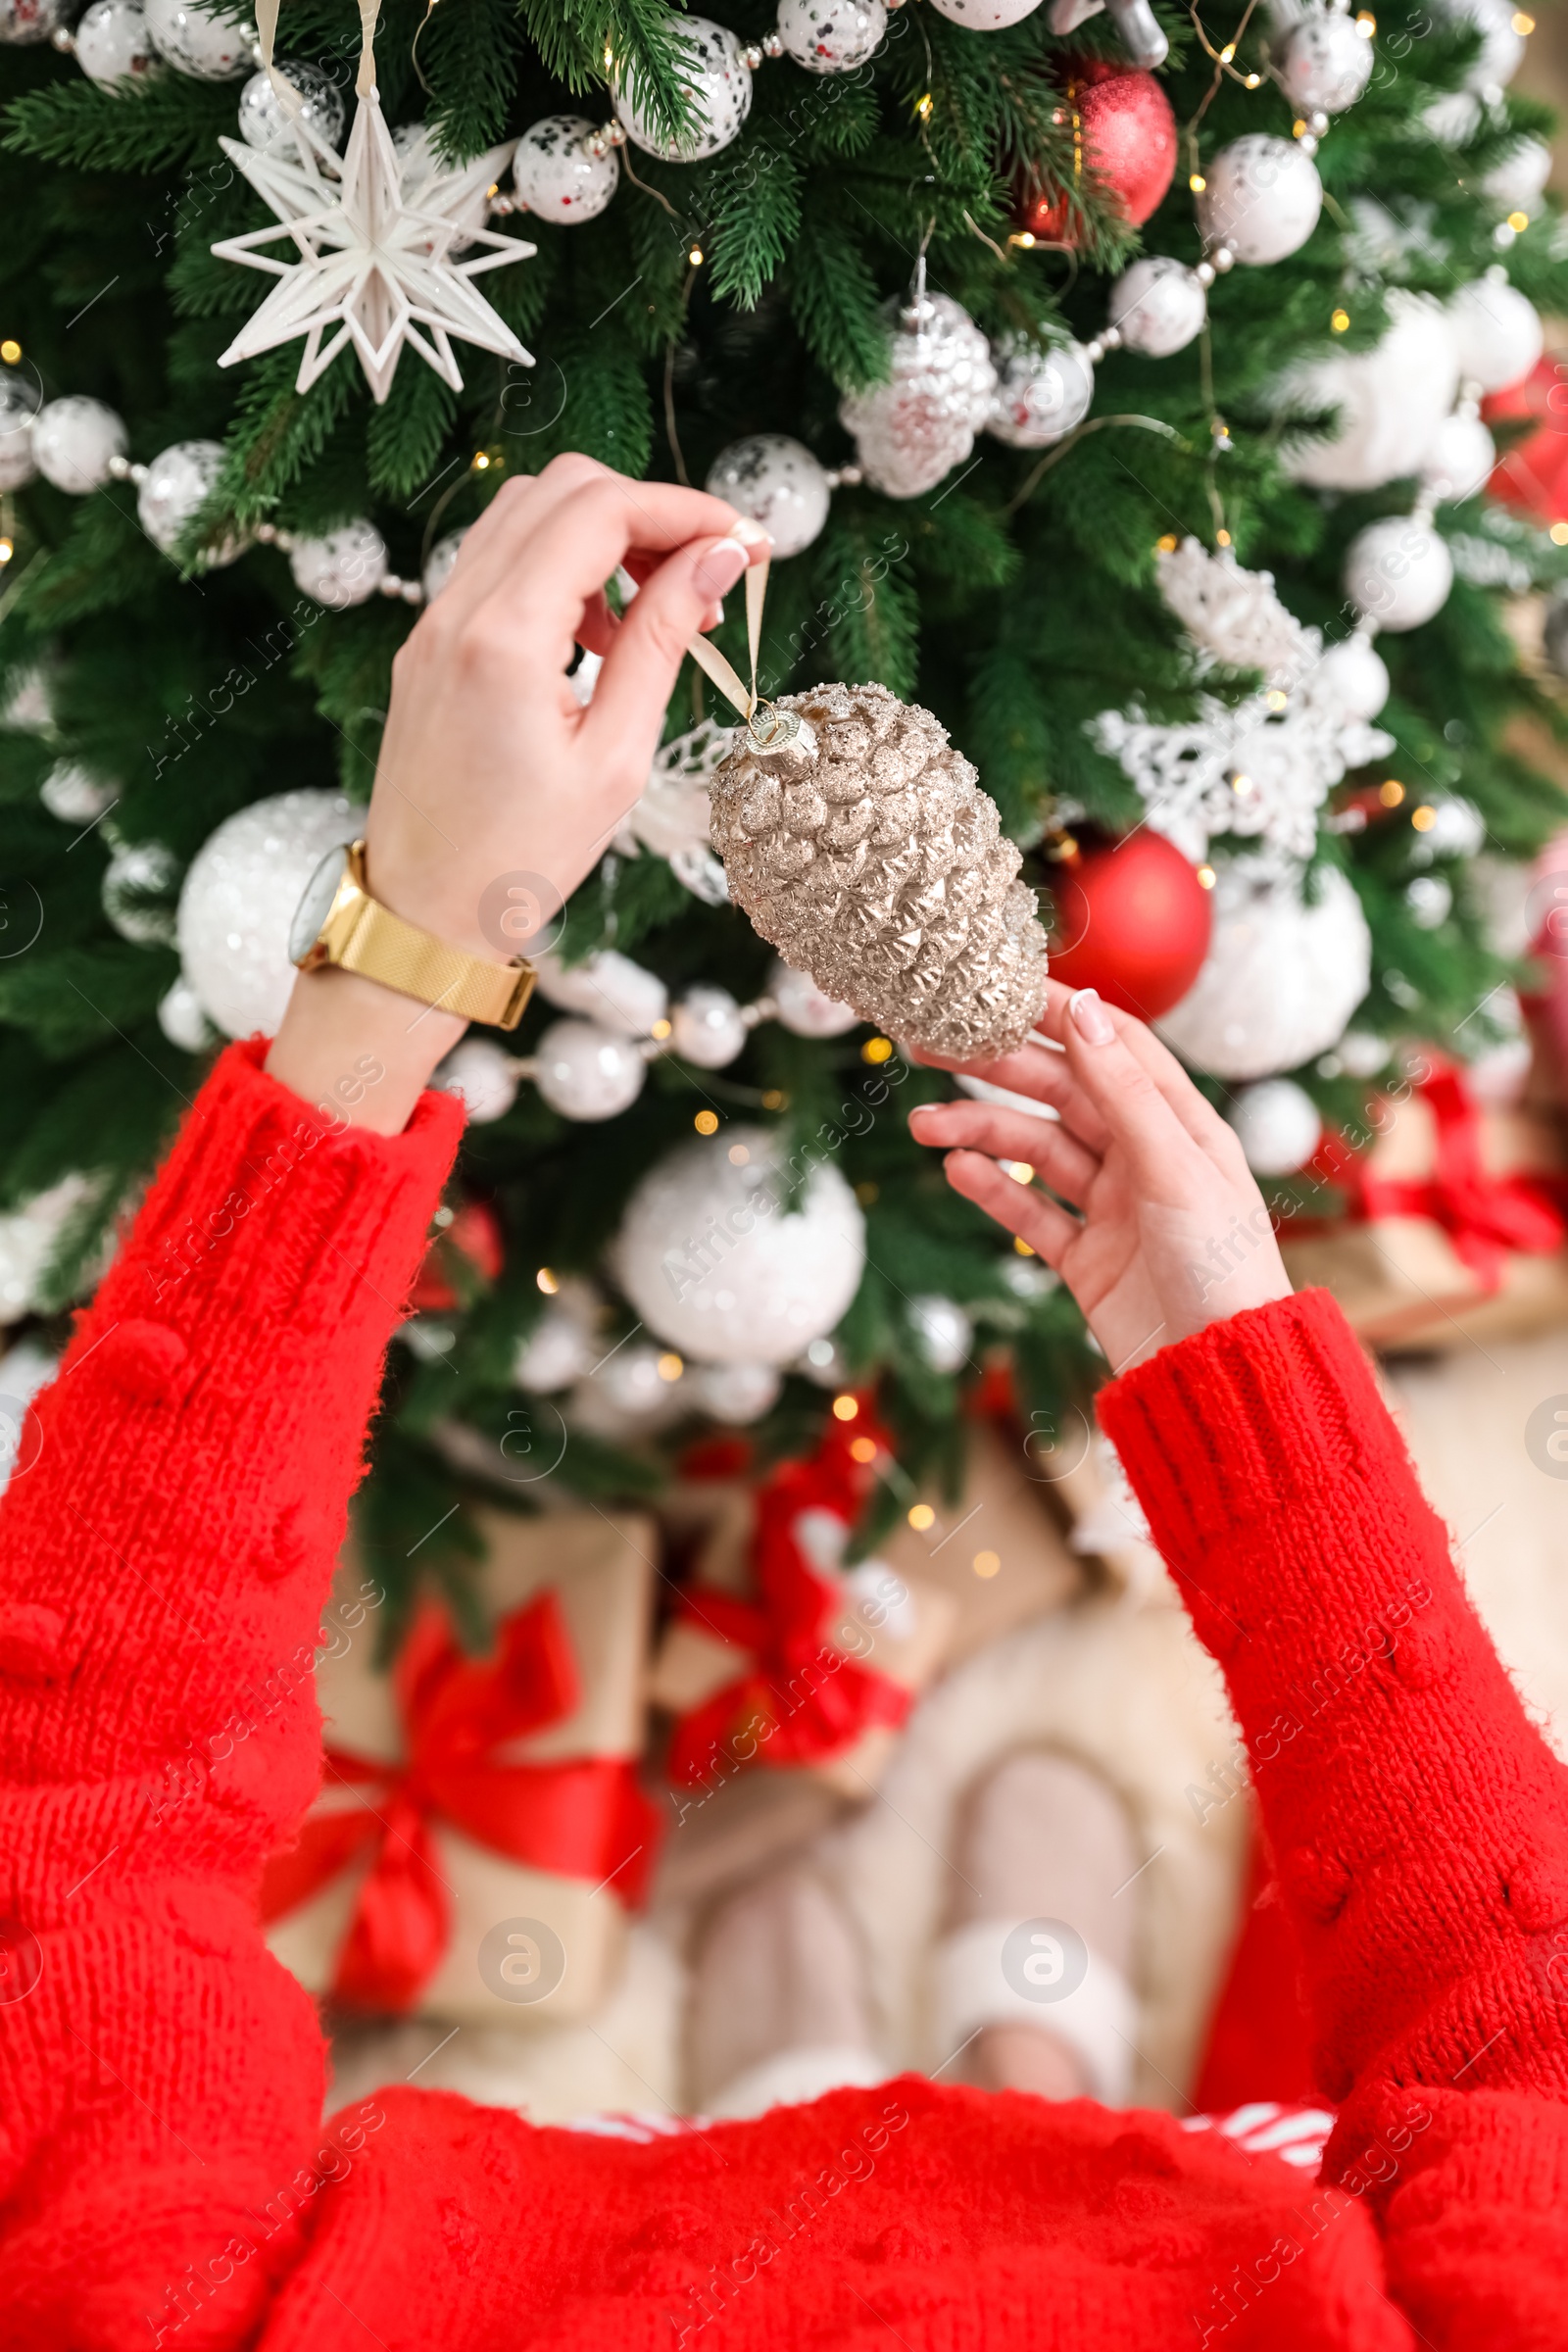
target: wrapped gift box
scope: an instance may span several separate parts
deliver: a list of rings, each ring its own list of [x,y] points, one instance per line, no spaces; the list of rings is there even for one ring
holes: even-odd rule
[[[1319,1285],[1333,1292],[1359,1337],[1380,1348],[1445,1347],[1463,1339],[1522,1336],[1568,1320],[1568,1256],[1564,1250],[1564,1210],[1568,1208],[1568,1154],[1559,1123],[1531,1109],[1482,1108],[1470,1099],[1460,1072],[1438,1068],[1403,1101],[1381,1103],[1377,1137],[1364,1156],[1330,1171],[1350,1197],[1346,1219],[1281,1231],[1286,1266],[1297,1288]]]
[[[813,1460],[787,1464],[762,1484],[750,1505],[750,1533],[728,1497],[716,1509],[707,1544],[656,1658],[649,1695],[677,1718],[669,1758],[675,1786],[710,1789],[751,1766],[807,1771],[843,1795],[861,1798],[871,1791],[893,1749],[907,1710],[945,1658],[957,1607],[935,1582],[902,1575],[882,1558],[842,1568],[850,1530],[869,1482],[869,1470],[851,1448],[866,1446],[868,1424],[857,1423],[855,1435],[835,1424]]]
[[[642,1516],[564,1511],[534,1519],[480,1513],[488,1547],[478,1591],[496,1637],[488,1656],[467,1657],[442,1605],[423,1602],[390,1674],[373,1664],[373,1620],[361,1634],[336,1638],[317,1663],[326,1749],[324,1784],[296,1845],[270,1864],[263,1896],[271,1949],[309,1989],[353,2009],[393,2014],[418,2011],[466,2023],[562,2023],[593,2012],[618,1971],[628,1907],[640,1900],[662,1822],[635,1778],[642,1740],[656,1531]]]

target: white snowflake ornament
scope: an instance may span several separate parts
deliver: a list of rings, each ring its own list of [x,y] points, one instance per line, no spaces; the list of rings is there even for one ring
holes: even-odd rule
[[[456,390],[464,384],[452,348],[453,336],[529,367],[533,357],[471,282],[479,272],[530,258],[534,245],[473,224],[476,205],[510,163],[515,142],[501,145],[462,167],[448,167],[428,156],[411,178],[375,97],[361,95],[346,152],[341,160],[302,116],[295,121],[292,150],[257,149],[225,137],[219,143],[273,213],[279,225],[219,241],[214,255],[270,273],[279,280],[222,356],[219,365],[230,366],[303,336],[306,345],[295,386],[306,392],[348,344],[356,351],[377,403],[386,400],[402,350],[408,345]],[[299,258],[283,263],[262,250],[280,241],[291,242]],[[482,249],[460,263],[450,257],[472,246]]]

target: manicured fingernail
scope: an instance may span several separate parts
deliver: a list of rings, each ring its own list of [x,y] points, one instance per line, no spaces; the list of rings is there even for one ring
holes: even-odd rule
[[[773,546],[772,537],[763,525],[749,517],[741,516],[732,527],[732,536],[749,549],[762,545]]]
[[[1070,999],[1068,1008],[1079,1033],[1086,1043],[1099,1046],[1114,1042],[1115,1031],[1104,1004],[1098,992],[1091,987],[1075,992]]]
[[[735,535],[717,541],[697,564],[695,570],[696,583],[710,598],[718,601],[748,567],[748,551]]]

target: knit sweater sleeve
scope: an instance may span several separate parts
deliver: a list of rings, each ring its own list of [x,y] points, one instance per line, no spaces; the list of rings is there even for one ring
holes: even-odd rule
[[[427,1095],[401,1136],[338,1129],[264,1073],[257,1040],[223,1054],[36,1410],[0,1520],[0,1917],[9,1993],[0,2003],[0,2335],[19,2346],[154,2341],[186,2263],[218,2253],[241,2212],[266,2210],[314,2144],[323,2084],[319,2035],[312,2005],[266,1952],[254,1921],[259,1871],[309,1802],[320,1764],[313,1667],[318,1625],[381,1369],[462,1126],[457,1102]],[[204,2342],[199,2315],[176,2341]]]
[[[1568,1978],[1568,1777],[1534,1727],[1462,1589],[1446,1529],[1429,1505],[1353,1336],[1327,1293],[1309,1292],[1207,1328],[1116,1381],[1102,1396],[1102,1415],[1204,1642],[1221,1665],[1249,1746],[1267,1842],[1301,1953],[1321,2089],[1344,2106],[1332,2157],[1344,2168],[1407,2108],[1417,2131],[1495,2093],[1552,2103],[1550,2134],[1561,2139],[1568,2066],[1561,1988]]]

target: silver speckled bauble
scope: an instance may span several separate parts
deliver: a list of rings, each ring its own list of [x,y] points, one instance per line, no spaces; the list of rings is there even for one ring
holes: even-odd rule
[[[1398,633],[1421,626],[1435,615],[1446,601],[1453,579],[1452,561],[1446,544],[1429,525],[1412,516],[1394,515],[1368,525],[1352,539],[1347,553],[1344,574],[1347,595],[1359,615],[1376,621],[1383,630]]]
[[[921,1294],[908,1299],[907,1312],[918,1351],[929,1369],[946,1376],[955,1373],[969,1360],[974,1339],[974,1327],[968,1314],[955,1300],[937,1294]]]
[[[276,70],[294,88],[302,101],[300,115],[306,127],[335,151],[340,146],[347,117],[343,93],[323,67],[308,61],[279,60]],[[237,123],[242,137],[251,147],[286,157],[298,153],[293,122],[265,69],[252,75],[241,92]]]
[[[725,1127],[719,1134],[684,1144],[656,1165],[633,1192],[611,1254],[612,1269],[629,1300],[650,1330],[683,1353],[708,1363],[783,1365],[794,1360],[810,1342],[834,1330],[859,1287],[865,1252],[863,1215],[846,1179],[831,1162],[810,1161],[799,1181],[781,1164],[779,1135],[760,1127]]]
[[[1213,245],[1225,245],[1238,262],[1261,267],[1294,255],[1308,239],[1316,225],[1322,207],[1322,186],[1315,165],[1298,142],[1266,133],[1245,134],[1220,150],[1205,167],[1206,185],[1198,202],[1204,237]]]
[[[1498,392],[1523,381],[1542,356],[1544,332],[1540,315],[1525,296],[1509,283],[1500,269],[1460,288],[1446,307],[1458,353],[1461,376],[1484,393]]]
[[[1084,348],[1075,342],[1043,350],[1027,342],[999,342],[992,351],[997,372],[996,401],[987,424],[990,433],[1011,446],[1024,449],[1047,447],[1060,439],[1083,419],[1092,405],[1095,383],[1093,364]]]
[[[1316,902],[1308,904],[1297,880],[1259,872],[1241,859],[1219,867],[1213,895],[1213,925],[1209,952],[1192,991],[1154,1025],[1165,1042],[1198,1069],[1233,1082],[1259,1079],[1295,1069],[1335,1046],[1371,983],[1371,938],[1358,894],[1338,867],[1318,869]]]
[[[1118,331],[1123,348],[1148,358],[1166,358],[1185,348],[1200,332],[1206,318],[1206,293],[1201,281],[1191,269],[1169,257],[1150,256],[1133,263],[1115,282],[1110,291],[1107,322]]]
[[[1317,1149],[1322,1137],[1322,1117],[1308,1093],[1292,1079],[1274,1076],[1242,1088],[1231,1101],[1225,1116],[1239,1138],[1250,1168],[1258,1176],[1287,1176],[1301,1170]]]
[[[76,25],[74,55],[81,70],[96,82],[109,86],[124,79],[142,79],[160,64],[140,0],[94,0]]]
[[[747,1426],[761,1418],[777,1400],[782,1385],[781,1371],[771,1365],[736,1363],[694,1365],[687,1375],[694,1403],[712,1418],[731,1426]]]
[[[1011,1050],[1027,1037],[1043,1002],[1047,949],[1032,891],[1018,881],[1019,852],[1001,832],[996,808],[929,711],[902,704],[882,686],[832,684],[781,699],[777,709],[802,718],[815,740],[812,756],[790,742],[777,752],[760,751],[743,730],[710,784],[712,843],[723,858],[732,897],[792,967],[808,973],[822,992],[902,1038],[956,1060]]]
[[[363,826],[364,808],[340,794],[302,788],[256,802],[223,821],[199,851],[186,875],[178,906],[177,938],[183,971],[211,1019],[229,1038],[277,1032],[296,977],[287,952],[290,929],[307,883],[332,846],[352,841]]]
[[[39,409],[39,395],[31,380],[9,369],[0,369],[0,491],[14,490],[32,478],[36,470],[32,442],[32,425]]]
[[[825,471],[809,450],[788,435],[768,432],[749,436],[724,448],[708,474],[705,488],[767,529],[773,541],[773,557],[781,559],[800,553],[818,536],[827,518],[831,496]]]
[[[11,45],[25,45],[44,41],[67,20],[71,12],[71,0],[0,0],[0,43]]]
[[[596,126],[585,117],[562,114],[544,117],[528,127],[519,139],[513,161],[513,184],[517,199],[531,215],[567,226],[592,220],[605,211],[617,187],[621,166],[612,147],[595,156],[587,143],[596,136]]]
[[[671,1045],[676,1055],[697,1067],[712,1069],[727,1067],[744,1050],[750,1032],[739,1004],[730,992],[714,985],[703,984],[691,987],[673,1007]]]
[[[1365,91],[1375,60],[1371,34],[1349,14],[1324,13],[1306,18],[1288,34],[1277,63],[1284,91],[1299,114],[1340,114],[1351,106]]]
[[[164,944],[173,938],[174,914],[167,900],[178,870],[178,861],[170,848],[154,840],[122,844],[114,850],[101,881],[101,897],[106,917],[122,938],[136,945]]]
[[[39,787],[40,802],[48,812],[62,822],[79,827],[94,823],[119,797],[119,788],[95,776],[83,766],[73,760],[60,760],[52,767]]]
[[[203,1052],[218,1041],[218,1032],[209,1020],[195,992],[182,976],[174,982],[158,1003],[157,1016],[161,1030],[171,1043],[187,1053]]]
[[[858,462],[868,483],[890,497],[912,498],[933,487],[972,450],[974,436],[988,420],[996,388],[995,370],[985,336],[959,305],[947,296],[920,296],[906,306],[890,306],[886,315],[891,343],[889,378],[842,400],[839,417],[856,441]]]
[[[450,580],[468,525],[445,535],[435,543],[424,563],[421,576],[426,602],[432,602],[444,589]]]
[[[111,478],[110,460],[125,453],[126,437],[123,421],[105,405],[87,396],[69,396],[49,402],[37,412],[32,428],[32,453],[37,471],[54,486],[74,495],[84,495],[99,488]]]
[[[772,966],[766,986],[781,1025],[792,1033],[807,1038],[825,1039],[841,1035],[858,1024],[860,1017],[852,1006],[824,995],[808,973],[798,971],[780,959]]]
[[[151,462],[136,493],[138,517],[149,538],[165,553],[171,552],[209,495],[222,468],[223,452],[221,444],[201,439],[173,444]],[[230,537],[204,555],[210,568],[231,564],[243,550],[244,541]]]
[[[297,586],[314,600],[333,610],[344,610],[362,603],[376,593],[387,568],[387,551],[381,536],[370,522],[361,519],[321,536],[297,541],[290,552],[290,567]]]
[[[231,14],[218,7],[201,6],[198,0],[143,0],[149,31],[157,52],[178,71],[196,78],[222,81],[251,69],[256,36],[243,12]]]
[[[587,1019],[567,1018],[550,1025],[535,1048],[535,1082],[542,1099],[561,1115],[576,1121],[596,1121],[616,1116],[639,1098],[649,1066],[633,1041],[623,1032]]]
[[[1312,677],[1313,698],[1333,702],[1347,718],[1373,721],[1387,704],[1391,686],[1388,668],[1366,632],[1355,630],[1323,653]]]
[[[939,13],[972,31],[990,31],[1005,28],[1023,20],[1041,4],[1041,0],[930,0]]]
[[[431,1079],[432,1086],[460,1098],[472,1124],[490,1123],[506,1115],[514,1103],[520,1083],[514,1057],[489,1039],[469,1034],[442,1059]]]
[[[684,41],[688,61],[682,82],[696,125],[679,142],[662,135],[645,109],[645,94],[640,88],[623,86],[617,77],[613,85],[614,111],[630,141],[647,152],[671,162],[690,163],[704,160],[725,148],[740,133],[752,104],[752,77],[741,41],[731,29],[699,16],[671,16],[667,21],[673,33]]]
[[[1458,411],[1443,421],[1428,447],[1420,468],[1423,481],[1436,497],[1447,503],[1462,503],[1477,494],[1487,484],[1496,463],[1495,445],[1488,427],[1479,416]]]
[[[573,1388],[565,1409],[571,1428],[616,1443],[650,1435],[689,1409],[688,1375],[654,1343],[635,1340],[616,1348],[612,1343],[592,1371]]]
[[[786,54],[807,71],[824,74],[856,71],[872,57],[884,37],[887,24],[886,0],[780,0],[776,30]]]

